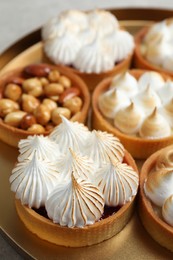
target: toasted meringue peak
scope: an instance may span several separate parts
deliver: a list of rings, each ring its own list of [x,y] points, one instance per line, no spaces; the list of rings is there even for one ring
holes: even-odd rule
[[[26,159],[32,159],[35,153],[37,154],[37,158],[42,159],[52,160],[56,160],[59,155],[59,149],[58,145],[49,139],[49,138],[42,135],[36,135],[32,136],[29,136],[25,139],[20,140],[18,144],[19,151],[20,155],[18,157],[18,161],[22,161]]]
[[[54,223],[58,223],[62,226],[75,227],[83,227],[87,225],[90,225],[94,223],[99,220],[103,212],[104,208],[104,201],[103,196],[97,187],[89,182],[80,178],[76,178],[72,174],[72,178],[67,180],[67,179],[63,182],[59,182],[48,198],[45,205],[49,218],[53,220]]]
[[[165,82],[163,78],[158,72],[152,71],[146,71],[148,72],[143,73],[139,79],[138,82],[139,91],[143,91],[149,86],[155,91],[156,91],[161,88],[164,84]]]
[[[136,134],[139,130],[144,118],[144,115],[142,111],[138,108],[136,106],[132,101],[131,104],[127,107],[118,111],[115,115],[114,120],[114,125],[122,132],[126,134]]]
[[[165,118],[160,114],[158,112],[157,108],[155,108],[151,115],[148,116],[144,121],[139,131],[139,135],[143,138],[154,139],[166,137],[171,135],[171,129],[169,124]]]
[[[90,27],[96,29],[94,30],[98,31],[100,36],[104,36],[115,32],[116,29],[119,29],[119,23],[117,19],[114,15],[107,11],[103,10],[95,10],[88,13],[88,18],[90,25]]]
[[[67,150],[66,152],[61,158],[57,159],[57,169],[60,174],[59,174],[61,179],[63,180],[67,178],[68,180],[71,176],[73,172],[73,174],[74,176],[78,178],[80,177],[84,179],[88,179],[92,180],[95,171],[95,167],[93,161],[86,156],[81,155],[79,152],[74,152],[70,147],[68,152]]]
[[[162,214],[163,218],[169,225],[173,226],[173,194],[167,198],[164,203],[162,207]]]
[[[79,151],[83,151],[84,147],[85,147],[85,143],[90,133],[87,127],[80,123],[76,122],[72,122],[64,117],[62,116],[61,115],[62,121],[62,123],[56,127],[54,129],[49,136],[50,139],[59,145],[60,152],[64,153],[68,150],[69,146],[72,150]]]
[[[172,98],[173,100],[173,81],[168,80],[164,85],[163,88],[159,89],[157,92],[161,100],[163,105],[166,105]]]
[[[159,170],[164,167],[165,168],[172,168],[173,170],[173,146],[166,148],[160,153],[160,154],[157,159],[156,164],[156,170]]]
[[[124,157],[124,148],[122,144],[120,143],[119,139],[114,136],[113,135],[106,132],[99,131],[93,130],[86,148],[86,155],[94,161],[94,163],[100,167],[103,163],[110,162],[110,161],[115,163],[118,161],[122,162]]]
[[[113,119],[115,115],[118,110],[129,105],[130,103],[130,99],[126,96],[124,92],[118,89],[114,88],[112,88],[105,92],[100,95],[98,102],[99,108],[103,115],[108,118]]]
[[[146,195],[155,205],[163,207],[162,206],[163,204],[166,198],[167,199],[173,192],[172,193],[173,181],[173,170],[168,168],[161,168],[160,170],[154,171],[149,174],[147,179],[144,185],[144,190]]]
[[[113,56],[115,61],[117,62],[121,61],[131,53],[133,52],[134,46],[135,46],[133,37],[126,31],[120,30],[116,33],[113,45]]]
[[[37,158],[36,152],[31,160],[27,160],[27,159],[23,161],[18,163],[13,170],[11,177],[10,175],[11,190],[16,193],[16,198],[21,200],[21,203],[31,208],[32,207],[38,208],[44,205],[48,195],[52,190],[56,184],[59,178],[59,174],[56,167],[56,163],[51,162]]]
[[[101,191],[104,195],[105,200],[105,204],[108,206],[115,206],[122,205],[131,200],[133,196],[135,196],[137,192],[139,179],[138,174],[129,166],[127,164],[118,162],[115,166],[113,164],[109,163],[107,164],[96,173],[96,183],[99,187]]]
[[[138,90],[138,84],[136,78],[132,76],[129,72],[124,72],[126,73],[122,73],[114,77],[111,83],[110,88],[115,88],[124,91],[128,97],[131,97],[137,94]]]
[[[148,115],[152,112],[155,107],[160,107],[161,105],[161,101],[159,97],[155,91],[148,85],[143,91],[138,94],[133,98],[132,99],[133,102],[144,111],[145,114]]]

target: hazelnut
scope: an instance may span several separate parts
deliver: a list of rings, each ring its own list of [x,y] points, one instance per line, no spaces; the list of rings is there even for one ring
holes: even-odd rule
[[[34,112],[34,114],[38,123],[42,125],[46,125],[49,121],[51,117],[51,115],[50,111],[47,107],[47,106],[42,104],[38,106]]]
[[[16,102],[12,100],[4,98],[0,99],[0,116],[3,117],[7,115],[7,114],[17,110],[19,110],[19,104]]]
[[[31,114],[25,114],[20,123],[20,127],[25,130],[26,130],[34,124],[36,124],[36,118]]]
[[[42,87],[44,87],[49,84],[49,80],[47,78],[43,77],[42,78],[41,76],[40,81],[42,85]]]
[[[35,134],[43,134],[45,131],[45,129],[42,125],[38,124],[33,124],[32,126],[27,129],[27,131],[31,132]]]
[[[72,84],[71,85],[71,80],[67,77],[62,75],[61,77],[60,75],[59,82],[61,84],[66,88],[70,88]]]
[[[57,70],[54,70],[50,71],[50,72],[48,76],[49,81],[52,82],[58,82],[60,76],[60,72]]]
[[[70,119],[71,115],[71,112],[68,108],[58,107],[56,108],[52,111],[51,118],[52,122],[56,125],[60,124],[62,120],[61,119],[60,115],[62,115],[68,119]]]
[[[24,116],[25,116],[26,112],[22,111],[14,111],[16,112],[12,112],[6,115],[4,119],[4,122],[9,125],[16,127],[19,127],[20,123]]]
[[[44,92],[46,96],[56,96],[62,94],[64,90],[64,88],[61,84],[57,83],[51,83],[47,85],[44,87]]]
[[[83,103],[81,98],[79,97],[74,97],[72,98],[67,100],[63,103],[63,107],[69,108],[68,109],[72,112],[70,113],[74,114],[80,111],[82,106],[82,102]]]
[[[20,86],[16,84],[12,83],[10,83],[6,85],[4,92],[4,96],[14,101],[20,100],[18,99],[20,98],[22,94],[22,90]]]
[[[38,99],[31,95],[25,94],[23,94],[22,97],[22,108],[25,112],[29,113],[33,113],[35,109],[39,106],[40,102]]]
[[[52,99],[45,98],[42,103],[43,105],[47,106],[47,108],[51,111],[55,109],[58,105],[55,101],[51,100]]]
[[[38,78],[31,78],[24,80],[24,81],[22,85],[24,91],[29,94],[35,97],[38,97],[42,95],[43,94],[43,90],[41,82]]]

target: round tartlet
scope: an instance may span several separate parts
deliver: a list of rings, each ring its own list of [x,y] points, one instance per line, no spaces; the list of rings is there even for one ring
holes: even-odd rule
[[[37,64],[42,66],[53,70],[57,70],[64,75],[69,78],[76,88],[79,88],[80,92],[80,95],[83,101],[83,104],[81,110],[72,116],[70,120],[73,121],[77,121],[83,123],[85,123],[88,115],[88,112],[90,104],[90,95],[88,89],[86,85],[80,77],[69,71],[64,68],[59,67],[48,64]],[[0,118],[0,140],[14,147],[17,147],[20,139],[24,139],[29,135],[33,135],[36,133],[12,126],[9,125],[3,122],[3,119]],[[24,73],[24,69],[23,67],[15,70],[9,71],[3,74],[0,78],[0,95],[1,99],[3,96],[3,92],[6,84],[10,82],[10,79],[19,78],[23,76],[23,77],[27,76]],[[43,135],[47,135],[49,134],[51,130],[46,130]],[[35,69],[37,65],[34,65],[34,69]],[[28,65],[31,66],[33,65]]]
[[[146,59],[142,54],[141,47],[142,49],[142,43],[149,30],[152,26],[151,24],[151,26],[142,28],[135,36],[134,38],[135,40],[135,47],[133,59],[133,63],[134,67],[141,69],[150,70],[154,70],[159,72],[168,74],[169,75],[172,77],[173,76],[173,72],[164,68],[161,67],[161,66],[154,64],[153,64]],[[173,20],[171,19],[173,18],[168,18],[170,19],[166,19],[167,24],[168,23]]]
[[[125,134],[123,133],[111,124],[102,114],[99,109],[98,104],[99,96],[109,88],[112,81],[112,77],[105,79],[101,82],[98,85],[95,90],[92,97],[92,128],[97,129],[111,133],[118,137],[124,146],[131,154],[134,158],[140,159],[144,159],[151,155],[154,152],[168,145],[173,144],[173,136],[166,137],[158,139],[146,139],[139,137],[134,136]],[[146,70],[131,69],[133,70],[129,70],[130,74],[134,76],[137,80],[145,71]],[[170,77],[162,73],[162,75],[164,79],[168,79]]]
[[[130,219],[133,213],[135,204],[135,200],[136,196],[133,196],[132,200],[123,205],[117,212],[91,225],[80,228],[72,228],[60,226],[59,224],[55,224],[50,220],[37,213],[34,210],[22,205],[20,200],[15,199],[15,204],[17,212],[21,220],[24,224],[31,232],[35,234],[40,238],[49,242],[57,245],[61,245],[69,247],[79,247],[93,245],[101,242],[110,238],[118,233],[123,229]],[[125,150],[124,162],[131,166],[137,172],[138,172],[136,164],[134,160],[130,154]]]
[[[172,251],[173,251],[173,227],[172,227],[165,222],[157,215],[149,198],[146,197],[144,190],[144,184],[147,178],[148,174],[152,169],[156,163],[158,157],[164,150],[170,148],[168,147],[164,148],[156,152],[149,157],[145,162],[141,170],[140,177],[140,182],[139,203],[139,214],[142,222],[144,226],[147,231],[152,237],[157,242],[164,247]]]

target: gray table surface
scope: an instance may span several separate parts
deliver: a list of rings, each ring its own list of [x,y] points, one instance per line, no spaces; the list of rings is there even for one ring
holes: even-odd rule
[[[130,7],[151,8],[151,7],[158,8],[173,9],[173,0],[147,0],[143,1],[131,0],[123,0],[119,1],[115,0],[65,0],[31,0],[27,1],[21,0],[0,0],[0,54],[6,49],[13,43],[22,37],[26,35],[36,29],[40,27],[50,19],[63,10],[70,9],[79,9],[84,10],[96,8],[126,8]],[[15,259],[17,260],[24,258],[16,252],[0,233],[0,259]]]

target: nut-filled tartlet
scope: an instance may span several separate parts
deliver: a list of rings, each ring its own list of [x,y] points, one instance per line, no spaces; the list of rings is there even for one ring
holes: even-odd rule
[[[46,135],[50,133],[54,127],[60,123],[61,119],[60,114],[73,121],[85,122],[87,118],[90,101],[90,95],[86,85],[77,75],[59,67],[47,64],[32,64],[25,67],[7,72],[0,77],[0,140],[1,140],[10,145],[17,147],[19,140],[23,139],[32,134],[42,134]]]
[[[172,46],[173,32],[172,28],[173,28],[173,18],[169,18],[156,23],[154,23],[148,27],[143,28],[136,34],[135,39],[134,63],[134,66],[138,68],[157,71],[169,74],[171,76],[173,76],[173,50]]]
[[[173,126],[172,122],[173,100],[173,82],[168,76],[153,71],[129,70],[129,71],[111,78],[108,78],[102,81],[96,88],[93,94],[92,101],[93,114],[92,115],[92,124],[93,128],[98,129],[112,133],[119,138],[127,150],[136,158],[142,159],[146,158],[154,152],[168,145],[173,144],[173,137],[172,132]]]
[[[72,247],[78,247],[96,244],[110,238],[120,232],[128,222],[133,212],[135,199],[138,189],[139,176],[135,162],[131,156],[116,137],[108,133],[94,130],[90,131],[82,124],[70,121],[62,116],[62,123],[56,127],[54,129],[49,136],[29,136],[19,142],[19,152],[18,161],[15,166],[10,177],[11,189],[15,194],[15,203],[18,215],[28,229],[42,239],[55,244]]]
[[[141,171],[140,178],[140,188],[139,211],[140,217],[145,228],[152,237],[161,245],[172,251],[173,251],[173,147],[172,145],[158,151],[149,157],[144,164]]]
[[[121,72],[125,70],[130,66],[134,49],[134,40],[132,35],[124,29],[121,29],[117,18],[109,12],[104,10],[95,10],[87,12],[83,12],[78,10],[71,10],[67,11],[64,11],[56,17],[52,19],[42,27],[42,38],[44,55],[45,61],[47,59],[53,63],[67,67],[81,77],[86,83],[91,92],[99,82],[104,78]]]

